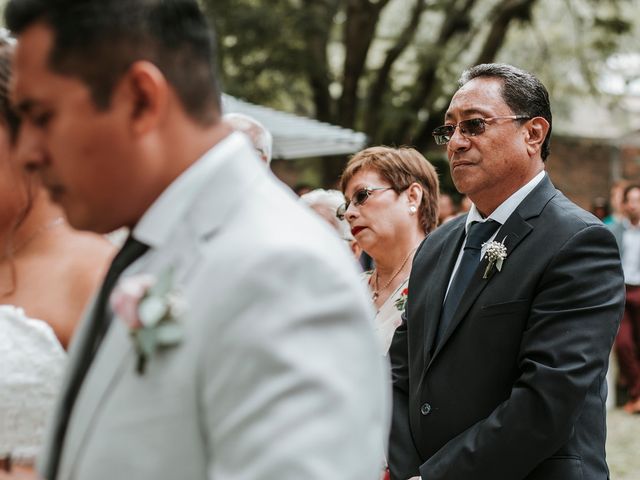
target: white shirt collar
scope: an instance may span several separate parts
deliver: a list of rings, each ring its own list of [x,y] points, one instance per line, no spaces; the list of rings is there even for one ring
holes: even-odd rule
[[[133,233],[134,238],[152,247],[157,247],[163,244],[175,228],[176,223],[186,215],[187,210],[212,176],[226,158],[235,157],[238,151],[248,147],[248,141],[244,135],[235,131],[216,144],[199,159],[178,176],[161,194],[146,211],[134,228]]]
[[[499,206],[486,218],[482,216],[473,203],[466,220],[465,229],[468,232],[469,225],[473,222],[483,222],[489,219],[494,220],[503,225],[524,199],[542,180],[545,175],[545,171],[543,170],[527,183],[514,193]]]

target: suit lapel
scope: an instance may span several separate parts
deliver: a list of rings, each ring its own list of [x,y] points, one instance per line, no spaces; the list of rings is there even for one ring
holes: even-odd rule
[[[94,295],[71,341],[68,352],[68,365],[61,383],[61,387],[51,419],[38,467],[44,478],[55,478],[55,472],[53,472],[52,458],[55,454],[54,449],[62,449],[62,445],[57,446],[56,441],[57,433],[62,427],[61,423],[65,406],[63,402],[67,392],[71,386],[71,380],[78,375],[78,371],[80,367],[78,356],[83,350],[85,345],[89,340],[89,320],[94,315],[96,295]]]
[[[544,207],[557,192],[546,175],[537,187],[530,193],[509,217],[502,227],[498,231],[495,238],[498,242],[504,240],[507,251],[506,265],[518,246],[531,231],[533,227],[527,220],[539,215]],[[450,323],[449,327],[444,333],[429,362],[429,367],[448,341],[455,330],[464,318],[481,293],[496,274],[495,269],[487,279],[483,278],[488,262],[484,257],[480,263]],[[440,311],[442,307],[442,298],[440,302],[433,309]],[[454,251],[457,255],[459,249],[459,245]]]
[[[135,350],[129,333],[122,320],[113,315],[110,327],[95,357],[78,394],[69,422],[60,464],[60,478],[70,477],[77,459],[95,424],[101,405],[107,400],[110,393],[127,370],[134,371],[136,364]],[[152,251],[130,267],[122,274],[121,278],[143,273],[159,275],[167,268],[175,268],[173,280],[177,288],[187,282],[200,260],[199,249],[187,223],[175,230],[168,244],[183,246],[178,249],[164,249]]]

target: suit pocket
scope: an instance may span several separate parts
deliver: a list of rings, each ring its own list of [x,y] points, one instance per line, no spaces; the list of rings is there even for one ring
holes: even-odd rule
[[[479,313],[480,317],[494,317],[504,315],[510,315],[526,311],[529,307],[529,300],[525,299],[517,300],[486,305],[482,306]]]
[[[566,455],[564,456],[553,456],[540,463],[526,478],[526,480],[583,480],[582,463],[581,458],[577,456]]]

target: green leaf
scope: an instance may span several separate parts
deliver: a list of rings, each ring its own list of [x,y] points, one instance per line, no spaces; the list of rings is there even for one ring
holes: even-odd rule
[[[157,333],[155,328],[142,328],[136,332],[137,343],[141,351],[145,356],[150,357],[155,351],[158,344]]]
[[[165,323],[160,325],[156,328],[158,344],[164,346],[170,346],[175,345],[181,342],[184,337],[184,333],[183,326],[179,324],[171,322],[173,323]]]
[[[145,328],[150,328],[154,327],[164,318],[168,311],[168,304],[166,299],[158,296],[148,296],[141,301],[138,308],[138,312],[141,322]]]

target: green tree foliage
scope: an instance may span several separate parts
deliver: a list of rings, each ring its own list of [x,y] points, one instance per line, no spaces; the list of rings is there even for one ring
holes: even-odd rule
[[[297,112],[366,132],[373,144],[411,144],[423,151],[433,148],[430,131],[441,122],[461,70],[475,64],[496,61],[506,61],[534,70],[553,87],[574,92],[593,92],[598,66],[617,48],[619,41],[631,28],[629,13],[634,0],[202,0],[218,31],[224,89],[229,93],[259,103]]]

